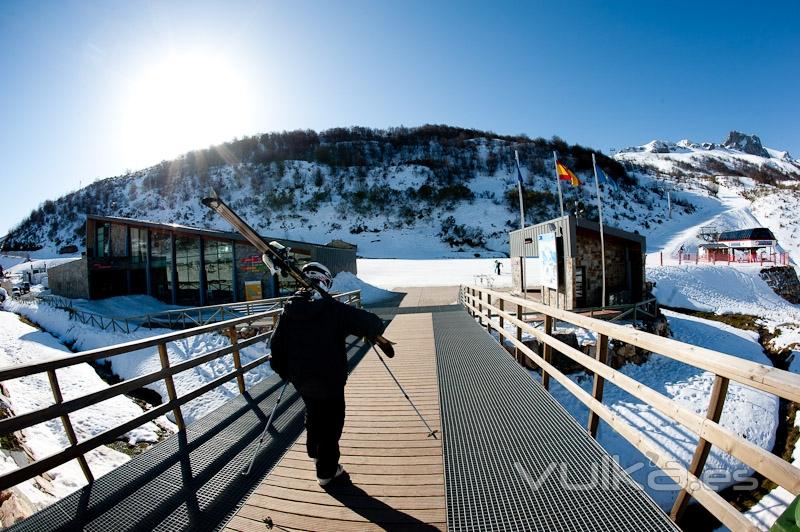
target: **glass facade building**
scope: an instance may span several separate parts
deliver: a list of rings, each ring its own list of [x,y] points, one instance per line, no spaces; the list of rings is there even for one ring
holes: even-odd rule
[[[131,294],[146,294],[168,303],[184,306],[210,305],[273,297],[292,293],[296,287],[292,279],[275,277],[261,261],[261,254],[238,234],[129,219],[89,215],[87,219],[86,256],[88,275],[88,297],[94,299]],[[336,274],[341,271],[356,273],[356,247],[339,244],[329,246],[279,239],[280,243],[287,247],[298,265],[314,260],[324,263]]]

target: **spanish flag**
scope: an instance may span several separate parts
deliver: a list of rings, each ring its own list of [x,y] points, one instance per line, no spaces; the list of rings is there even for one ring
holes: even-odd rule
[[[579,179],[573,172],[560,162],[556,160],[556,168],[558,177],[560,180],[569,181],[574,186],[580,186],[581,184]]]

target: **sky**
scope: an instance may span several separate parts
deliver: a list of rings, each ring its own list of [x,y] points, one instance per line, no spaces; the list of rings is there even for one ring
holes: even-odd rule
[[[800,156],[800,128],[796,127],[800,89],[800,33],[795,2],[514,2],[372,1],[312,2],[198,1],[5,1],[0,2],[0,182],[5,192],[0,210],[0,237],[40,204],[99,179],[147,167],[195,148],[268,131],[360,125],[380,128],[440,123],[533,137],[558,135],[568,141],[604,150],[642,144],[654,139],[721,142],[731,129],[758,134],[765,145]]]

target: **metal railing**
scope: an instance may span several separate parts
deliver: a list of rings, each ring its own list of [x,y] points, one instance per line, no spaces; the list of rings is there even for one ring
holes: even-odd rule
[[[251,325],[266,319],[275,320],[283,311],[282,307],[153,337],[36,362],[0,368],[0,382],[46,372],[55,403],[23,414],[0,419],[0,435],[8,435],[54,419],[60,419],[70,445],[65,449],[0,475],[0,492],[42,474],[73,459],[77,460],[88,482],[92,482],[94,478],[85,456],[91,450],[119,438],[126,433],[171,411],[180,432],[186,428],[180,406],[236,378],[240,394],[246,391],[244,374],[270,360],[268,354],[242,365],[240,354],[241,350],[268,339],[275,329],[259,333],[240,342],[237,327]],[[66,400],[62,396],[56,369],[102,360],[153,347],[157,348],[161,365],[160,370],[119,382],[103,389]],[[160,380],[164,382],[168,397],[165,402],[128,421],[82,441],[78,441],[70,416],[75,411],[130,392]],[[232,355],[234,370],[214,379],[181,396],[176,391],[173,376],[227,355]],[[229,345],[173,365],[169,362],[167,344],[207,333],[218,333],[226,335],[230,341]],[[339,300],[360,306],[360,292],[356,291],[338,295]]]
[[[477,286],[461,289],[461,303],[489,332],[493,330],[541,369],[543,386],[547,388],[552,377],[589,408],[588,431],[594,438],[601,419],[657,465],[681,487],[670,514],[673,520],[678,521],[690,497],[696,500],[731,530],[756,530],[755,526],[700,478],[711,448],[715,446],[758,472],[796,496],[800,493],[800,469],[719,424],[730,380],[796,402],[800,402],[800,375],[630,328],[555,308]],[[610,339],[624,342],[712,373],[715,377],[706,414],[699,414],[657,391],[608,366],[608,344]],[[700,438],[688,469],[652,440],[645,432],[630,424],[602,402],[605,380],[647,404]],[[552,332],[557,319],[594,332],[598,335],[595,358],[552,337]],[[552,356],[554,350],[573,360],[594,375],[592,393],[586,391],[553,366]],[[522,320],[525,309],[544,315],[544,326],[541,330]],[[534,336],[544,346],[540,355],[522,342],[522,331]],[[505,323],[512,324],[516,334],[505,330]]]
[[[66,310],[70,315],[70,319],[104,330],[129,334],[143,328],[165,328],[172,329],[193,327],[282,308],[291,296],[208,306],[183,308],[128,317],[110,317],[76,308],[70,299],[52,295],[43,295],[38,297],[39,301],[43,302],[55,308]],[[360,291],[352,291],[339,294],[332,294],[333,298],[348,304],[361,306]]]

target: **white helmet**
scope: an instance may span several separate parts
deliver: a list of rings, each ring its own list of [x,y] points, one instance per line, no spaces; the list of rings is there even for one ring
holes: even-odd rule
[[[332,285],[332,275],[329,269],[319,262],[309,262],[302,267],[302,272],[309,278],[318,283],[319,287],[327,291],[331,289]]]

